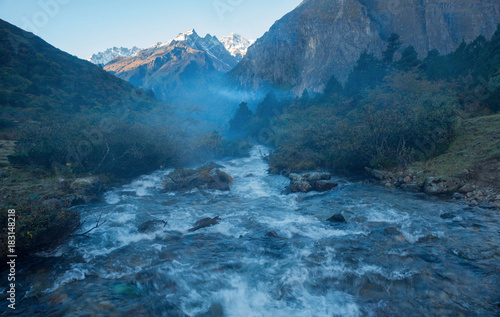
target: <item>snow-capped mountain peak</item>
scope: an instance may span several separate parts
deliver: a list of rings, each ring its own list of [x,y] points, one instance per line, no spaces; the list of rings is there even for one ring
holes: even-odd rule
[[[194,28],[183,33],[178,34],[178,36],[173,40],[178,41],[185,41],[192,38],[199,38],[198,34],[196,32]]]
[[[135,56],[141,49],[134,46],[133,48],[116,47],[110,48],[102,52],[97,53],[92,55],[88,60],[94,64],[98,65],[103,66],[107,64],[112,60],[117,57],[126,57]]]
[[[246,54],[248,49],[256,40],[248,40],[237,34],[231,33],[229,36],[223,37],[220,40],[224,45],[228,52],[229,51],[231,55],[236,57],[240,61]]]

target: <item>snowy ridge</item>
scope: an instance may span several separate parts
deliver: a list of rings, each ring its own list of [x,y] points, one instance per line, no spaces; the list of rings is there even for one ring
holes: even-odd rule
[[[229,36],[223,37],[220,40],[231,55],[236,57],[240,61],[246,54],[248,49],[256,40],[248,40],[237,34],[231,33]]]
[[[215,36],[208,34],[204,37],[200,37],[193,28],[183,33],[178,34],[175,38],[165,42],[159,42],[145,50],[156,50],[165,48],[180,42],[184,43],[193,49],[203,51],[212,59],[217,70],[226,72],[232,69],[246,55],[248,47],[254,43],[254,41],[246,39],[239,35],[232,33],[228,36],[224,37],[220,40]],[[93,63],[99,65],[104,66],[111,62],[115,57],[129,57],[137,55],[141,51],[146,51],[135,47],[131,49],[114,47],[93,55],[88,60]]]
[[[92,55],[88,60],[94,64],[104,66],[112,60],[117,57],[126,57],[135,56],[141,49],[134,46],[133,48],[116,47],[110,48],[102,52],[97,53]]]

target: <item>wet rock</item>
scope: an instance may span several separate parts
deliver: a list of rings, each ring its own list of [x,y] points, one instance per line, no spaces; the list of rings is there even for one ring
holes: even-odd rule
[[[248,178],[253,178],[256,176],[252,174],[249,174],[245,176]]]
[[[409,176],[407,176],[403,178],[404,183],[410,183],[412,180],[413,179]]]
[[[441,215],[440,214],[440,218],[445,219],[452,219],[456,217],[454,214],[450,213],[445,213]]]
[[[392,227],[389,227],[384,229],[384,234],[387,235],[397,235],[401,233],[396,229],[397,228]]]
[[[450,194],[457,191],[461,186],[460,181],[456,179],[452,178],[430,177],[426,179],[424,186],[424,193],[431,195]]]
[[[313,187],[312,186],[309,182],[303,181],[300,181],[296,182],[292,182],[290,186],[290,188],[291,192],[295,193],[299,192],[304,193],[310,192],[311,191]]]
[[[321,174],[320,172],[321,178],[321,180],[331,180],[332,176],[331,173],[326,172],[322,172]]]
[[[338,186],[338,183],[334,182],[336,181],[326,180],[321,180],[314,183],[314,189],[321,192],[330,190]]]
[[[316,172],[315,173],[311,173],[307,178],[307,181],[310,182],[316,182],[323,179],[322,178],[322,177],[320,173]]]
[[[194,232],[203,228],[204,228],[218,224],[221,219],[218,215],[217,217],[211,218],[205,218],[198,221],[193,225],[195,226],[187,231],[191,232]]]
[[[420,192],[421,190],[421,188],[418,184],[414,183],[409,183],[407,184],[402,184],[401,187],[402,188],[409,191],[416,192]]]
[[[480,203],[476,200],[472,200],[469,204],[469,206],[473,207],[477,207],[479,204]]]
[[[495,209],[496,207],[496,205],[491,204],[487,202],[483,202],[479,204],[478,207],[484,209]]]
[[[136,297],[140,295],[140,290],[136,287],[138,286],[127,284],[120,284],[113,287],[113,291],[117,294],[133,297]]]
[[[431,254],[427,253],[418,254],[420,255],[418,256],[423,260],[429,263],[436,263],[440,261],[441,260],[437,257]]]
[[[167,202],[162,203],[162,205],[167,206],[171,206],[176,204],[180,202],[180,200],[176,199],[172,199],[174,200],[165,201]]]
[[[207,166],[212,168],[215,169],[220,169],[225,168],[225,167],[221,165],[214,162],[212,162],[207,165]]]
[[[267,238],[268,237],[275,238],[280,238],[280,236],[274,231],[273,231],[266,233]]]
[[[204,166],[194,170],[179,169],[169,174],[166,181],[164,183],[164,191],[186,191],[196,189],[208,189],[226,191],[230,190],[230,185],[233,181],[232,177],[228,174],[218,169],[208,166]]]
[[[453,194],[452,197],[453,198],[459,200],[463,199],[466,197],[462,194],[457,192]]]
[[[344,217],[341,213],[336,213],[338,214],[335,214],[331,217],[327,219],[328,222],[337,223],[346,223],[346,219]]]
[[[458,192],[464,194],[466,194],[474,191],[475,190],[475,186],[471,184],[465,184],[465,185],[459,188]]]
[[[303,177],[301,175],[294,173],[292,173],[288,175],[289,179],[293,182],[299,182],[303,181]]]
[[[381,181],[393,178],[393,173],[387,171],[379,170],[372,170],[368,169],[368,170],[374,178],[375,178]]]
[[[147,233],[156,231],[163,228],[167,225],[167,221],[159,220],[150,220],[141,224],[138,228],[138,232],[143,233]]]

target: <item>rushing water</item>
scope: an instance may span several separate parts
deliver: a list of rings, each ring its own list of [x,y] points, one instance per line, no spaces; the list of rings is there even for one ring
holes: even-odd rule
[[[286,178],[267,174],[267,165],[261,158],[265,148],[257,146],[253,149],[251,157],[220,162],[235,179],[230,192],[196,191],[184,194],[161,193],[162,180],[167,171],[159,171],[105,194],[105,203],[90,206],[89,217],[103,213],[108,221],[92,232],[89,238],[78,237],[56,252],[23,264],[19,270],[18,302],[15,314],[22,316],[296,316],[470,316],[498,316],[500,308],[500,277],[499,258],[500,232],[498,212],[473,208],[409,193],[342,181],[340,187],[330,193],[282,194],[288,182]],[[186,232],[200,218],[220,216],[221,224],[190,233]],[[152,219],[166,220],[168,224],[151,233],[139,233],[138,226]],[[340,211],[348,221],[344,224],[331,224],[325,220]]]

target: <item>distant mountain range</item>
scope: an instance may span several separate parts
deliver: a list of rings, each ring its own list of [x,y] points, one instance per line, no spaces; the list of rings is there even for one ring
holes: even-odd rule
[[[235,67],[251,43],[240,36],[233,34],[224,39],[226,46],[216,37],[209,34],[204,37],[200,37],[195,30],[189,30],[173,39],[139,51],[134,56],[115,58],[105,65],[104,69],[120,78],[128,81],[134,85],[153,92],[159,98],[175,105],[182,107],[190,105],[203,106],[213,117],[220,117],[222,112],[229,116],[227,109],[230,105],[236,106],[240,101],[226,102],[219,92],[223,75]]]
[[[228,36],[218,39],[214,36],[208,35],[203,38],[198,35],[194,29],[180,34],[175,38],[166,42],[160,42],[153,46],[144,50],[158,49],[167,46],[175,42],[184,42],[191,48],[207,52],[215,61],[219,70],[224,71],[228,71],[234,67],[245,55],[248,49],[255,41],[246,39],[240,35],[232,33]],[[119,47],[114,47],[92,55],[88,60],[96,65],[105,66],[115,58],[120,57],[132,57],[137,55],[142,49],[136,47],[130,48]],[[230,58],[227,53],[232,56]]]
[[[141,49],[134,47],[130,49],[122,47],[113,47],[101,52],[92,55],[88,60],[94,64],[101,66],[108,64],[112,60],[117,57],[126,57],[135,56]]]
[[[480,35],[490,38],[500,22],[500,2],[496,0],[397,0],[393,1],[381,0],[305,0],[294,10],[275,23],[265,35],[260,38],[249,49],[245,57],[230,73],[242,89],[253,89],[267,85],[290,89],[299,94],[306,89],[315,92],[321,92],[333,74],[339,82],[344,83],[363,52],[372,53],[379,58],[386,45],[391,33],[399,33],[402,44],[401,51],[412,44],[422,59],[431,50],[436,49],[443,55],[456,49],[463,40],[470,42]]]

